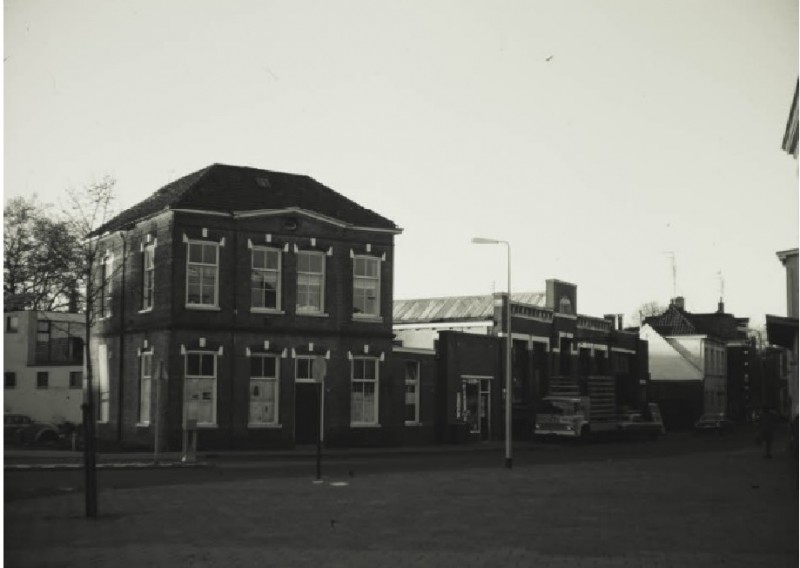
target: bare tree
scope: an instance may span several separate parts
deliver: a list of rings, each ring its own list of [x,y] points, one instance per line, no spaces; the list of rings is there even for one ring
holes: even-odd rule
[[[84,359],[85,366],[83,416],[84,440],[84,459],[86,482],[86,517],[97,517],[96,457],[95,436],[96,399],[91,338],[92,328],[98,319],[108,314],[111,281],[114,275],[105,261],[105,255],[110,248],[103,235],[97,232],[113,217],[113,208],[115,180],[107,176],[99,181],[89,184],[78,190],[69,190],[67,204],[64,211],[65,221],[73,234],[83,236],[75,244],[76,273],[79,277],[75,287],[82,292],[82,306],[85,318]]]
[[[650,301],[642,304],[637,308],[630,317],[635,326],[639,326],[643,325],[646,318],[663,314],[667,309],[667,307],[656,301]]]

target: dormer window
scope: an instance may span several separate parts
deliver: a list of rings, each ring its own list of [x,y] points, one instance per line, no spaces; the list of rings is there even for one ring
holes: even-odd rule
[[[569,298],[563,295],[559,303],[559,313],[566,314],[572,314],[573,312],[572,308],[572,304]]]

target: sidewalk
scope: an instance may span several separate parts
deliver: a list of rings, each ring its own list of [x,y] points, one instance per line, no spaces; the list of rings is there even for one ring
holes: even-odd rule
[[[181,452],[159,452],[159,463],[155,465],[153,452],[129,452],[97,453],[97,468],[106,468],[179,467],[208,465],[218,461],[253,461],[277,459],[313,459],[317,453],[316,446],[299,446],[294,449],[286,450],[253,450],[241,451],[231,450],[209,451],[197,451],[195,463],[183,463]],[[323,448],[323,457],[378,457],[396,455],[425,455],[482,452],[501,452],[504,446],[504,442],[486,442],[471,444],[447,444],[439,445],[363,448]],[[79,451],[35,449],[17,449],[4,450],[4,466],[6,470],[33,469],[74,469],[83,467],[83,453]],[[525,451],[542,445],[532,442],[514,442],[514,451]]]
[[[653,459],[536,465],[509,469],[460,469],[363,476],[313,483],[311,478],[254,479],[243,481],[101,491],[99,499],[100,519],[84,519],[82,494],[69,494],[10,502],[5,509],[5,560],[8,565],[23,568],[37,566],[243,566],[317,567],[321,566],[522,567],[760,567],[797,567],[797,478],[786,457],[763,460],[757,447],[710,453],[697,453]]]

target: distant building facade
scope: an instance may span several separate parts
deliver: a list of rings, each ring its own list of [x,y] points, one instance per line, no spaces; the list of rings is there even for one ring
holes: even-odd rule
[[[734,404],[740,404],[742,390],[747,377],[738,367],[730,367],[729,349],[748,345],[747,330],[748,318],[738,318],[726,312],[721,301],[715,313],[692,313],[685,310],[685,301],[682,296],[673,299],[665,312],[656,316],[646,317],[639,331],[641,338],[648,341],[650,351],[651,399],[660,405],[666,428],[676,429],[689,428],[702,413],[740,414],[738,407],[734,409]]]
[[[309,177],[250,168],[216,164],[172,182],[95,232],[101,249],[102,267],[110,277],[98,305],[99,317],[92,331],[92,350],[98,394],[99,436],[125,445],[152,446],[156,419],[160,423],[161,447],[179,448],[184,428],[196,429],[200,448],[288,447],[316,442],[323,399],[326,444],[339,445],[387,445],[403,443],[403,381],[391,379],[394,236],[402,231],[391,221],[359,205]],[[319,389],[324,365],[324,393]]]
[[[80,314],[38,311],[5,311],[4,350],[4,412],[28,415],[34,420],[59,424],[65,422],[79,423],[82,419],[81,406],[83,399],[83,348],[85,332],[84,316]]]
[[[607,377],[614,385],[616,401],[633,409],[641,408],[646,403],[648,358],[647,344],[634,332],[625,332],[616,316],[594,317],[577,314],[577,286],[558,280],[548,280],[546,292],[512,294],[510,305],[512,336],[512,428],[515,439],[529,439],[533,436],[536,408],[544,396],[568,383],[586,395],[590,376]],[[501,439],[504,435],[505,359],[506,321],[509,312],[505,294],[394,301],[394,330],[397,344],[408,350],[427,351],[434,359],[437,376],[433,386],[436,400],[435,413],[425,417],[425,421],[434,423],[434,440],[438,442]]]
[[[766,319],[768,339],[771,344],[782,347],[788,351],[788,360],[786,368],[786,396],[788,400],[790,418],[798,416],[798,317],[799,313],[798,298],[798,248],[777,252],[778,258],[785,267],[786,279],[787,316],[766,315]]]

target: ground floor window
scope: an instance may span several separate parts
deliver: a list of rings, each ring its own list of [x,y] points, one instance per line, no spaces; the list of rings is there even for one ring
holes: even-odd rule
[[[145,352],[141,353],[140,368],[139,407],[139,413],[138,422],[141,424],[149,424],[150,420],[151,400],[152,370],[152,364],[153,356],[152,352]]]
[[[418,361],[405,361],[405,424],[414,424],[419,423],[420,403],[420,365]]]
[[[198,426],[209,425],[216,425],[217,358],[217,354],[213,352],[194,351],[186,353],[185,362],[186,416],[187,420],[196,420]]]
[[[276,356],[270,355],[252,355],[250,359],[251,366],[250,377],[249,417],[248,421],[251,426],[264,425],[276,425],[278,421],[279,384],[278,379],[278,360]]]
[[[351,371],[351,424],[356,426],[361,425],[378,425],[378,358],[357,357],[352,360]]]

